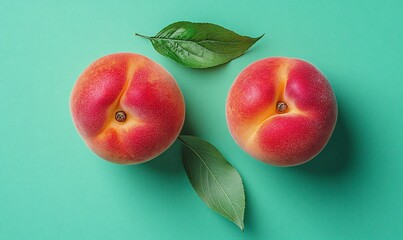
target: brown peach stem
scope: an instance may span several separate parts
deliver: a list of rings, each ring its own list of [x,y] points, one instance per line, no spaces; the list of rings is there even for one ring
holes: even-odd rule
[[[280,101],[278,102],[277,103],[277,111],[281,113],[285,111],[287,108],[288,107],[286,103]]]
[[[119,111],[115,113],[115,120],[117,120],[119,122],[124,122],[126,120],[126,116],[127,116],[125,112],[123,111]]]

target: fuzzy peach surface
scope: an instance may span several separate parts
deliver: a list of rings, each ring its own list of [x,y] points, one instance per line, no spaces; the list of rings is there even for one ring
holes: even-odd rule
[[[185,105],[182,93],[173,77],[160,65],[142,55],[130,53],[119,53],[109,55],[101,58],[92,63],[79,77],[72,91],[70,103],[72,117],[78,131],[88,146],[101,157],[112,162],[124,164],[131,164],[140,163],[156,157],[168,148],[175,140],[179,134],[185,118]],[[125,122],[120,122],[115,119],[116,111],[124,111],[127,116]]]
[[[315,157],[324,147],[328,141],[334,129],[337,117],[337,105],[335,96],[329,83],[323,74],[310,63],[298,59],[284,58],[266,58],[250,65],[239,74],[232,86],[228,95],[226,110],[228,126],[231,134],[239,146],[255,158],[267,163],[279,166],[291,166],[301,164]],[[277,105],[281,101],[287,105],[287,109],[283,112],[278,112]]]

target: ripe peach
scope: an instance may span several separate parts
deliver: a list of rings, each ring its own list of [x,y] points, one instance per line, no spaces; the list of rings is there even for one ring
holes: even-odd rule
[[[232,86],[227,97],[226,110],[227,123],[231,134],[238,145],[253,157],[269,164],[280,166],[291,166],[301,164],[315,157],[324,147],[328,141],[334,129],[336,123],[338,110],[335,95],[329,83],[321,72],[311,64],[302,60],[289,58],[267,58],[255,62],[248,66],[238,76]]]
[[[117,53],[100,58],[90,65],[79,77],[72,91],[70,103],[72,118],[79,133],[89,148],[101,157],[109,161],[122,164],[134,164],[143,162],[154,158],[167,149],[175,140],[179,134],[184,122],[185,112],[185,105],[183,96],[179,87],[174,79],[163,67],[151,60],[141,55],[130,53]]]

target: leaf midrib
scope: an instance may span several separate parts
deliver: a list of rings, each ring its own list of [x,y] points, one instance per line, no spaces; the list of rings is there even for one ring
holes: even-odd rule
[[[217,179],[213,173],[207,165],[206,163],[200,155],[194,150],[192,146],[191,146],[187,143],[183,139],[179,137],[179,138],[185,146],[187,146],[192,152],[196,154],[196,155],[203,163],[207,169],[213,177],[214,179],[218,184],[224,193],[226,197],[229,201],[231,205],[231,206],[235,213],[238,219],[238,215],[233,203],[229,197],[227,193],[224,189],[223,187]]]
[[[214,53],[218,55],[225,56],[240,56],[244,52],[243,50],[239,50],[235,52],[231,53],[222,53],[216,52],[203,46],[202,46],[196,42],[191,41],[187,40],[174,40],[170,39],[158,38],[150,37],[150,40],[161,39],[163,40],[175,42],[175,41],[180,42],[187,42],[185,43],[191,42],[197,44],[201,47],[202,47],[207,51]],[[192,55],[199,57],[201,57],[191,52],[185,48],[183,46],[179,45],[184,50]],[[166,48],[162,43],[158,43],[160,44],[166,49],[169,51],[171,51],[171,50]],[[225,43],[224,41],[223,43]]]
[[[213,40],[207,39],[199,41],[187,40],[178,39],[166,37],[160,37],[154,36],[156,37],[149,37],[149,39],[151,39],[156,40],[154,39],[170,41],[184,42],[189,43],[189,42],[194,43],[198,43],[196,44],[207,42],[219,43],[224,44],[229,44],[227,43],[234,44],[242,43],[245,41],[223,41]],[[256,39],[252,38],[250,38],[254,40]]]

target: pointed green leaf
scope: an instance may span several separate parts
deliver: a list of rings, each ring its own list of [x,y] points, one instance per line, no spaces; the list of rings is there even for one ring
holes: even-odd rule
[[[207,23],[197,23],[182,21],[171,24],[163,29],[155,37],[149,37],[139,34],[135,35],[148,38],[151,42],[156,51],[163,55],[168,57],[185,66],[193,68],[208,68],[226,63],[240,56],[252,46],[257,41],[264,35],[254,38],[246,36],[242,36],[232,31],[215,24]]]
[[[177,138],[183,143],[182,153],[183,163],[188,177],[193,187],[199,196],[209,207],[234,223],[243,231],[244,225],[245,195],[241,177],[237,171],[230,163],[226,161],[222,154],[211,144],[197,137],[181,135]]]

